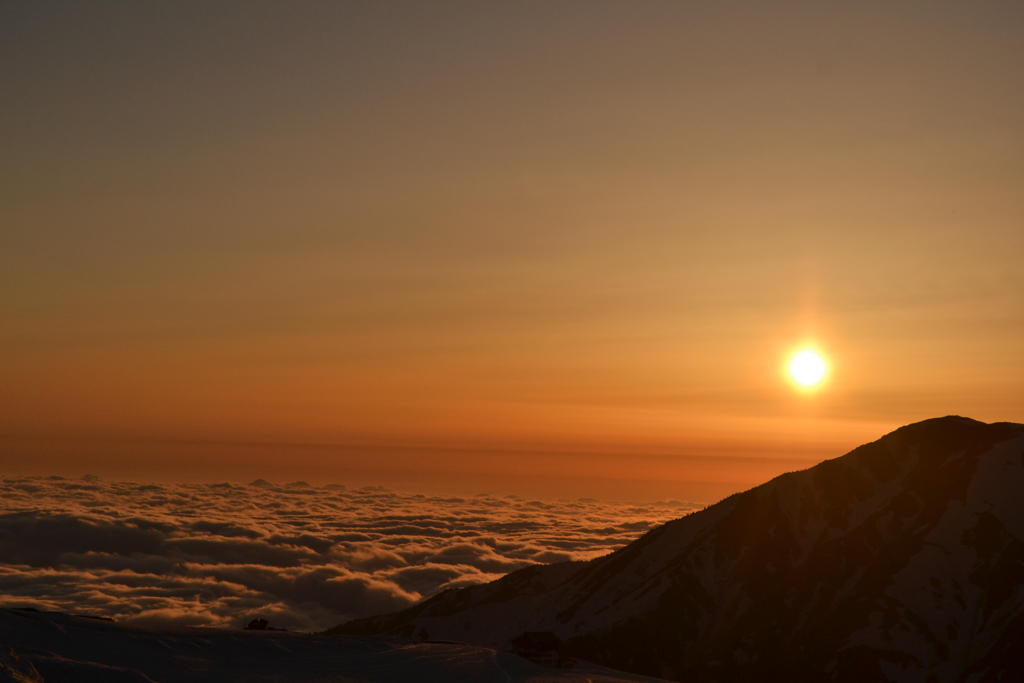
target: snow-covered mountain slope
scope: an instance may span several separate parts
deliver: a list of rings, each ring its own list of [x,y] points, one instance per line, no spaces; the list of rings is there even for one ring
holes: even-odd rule
[[[885,680],[930,683],[1007,680],[1000,673],[1024,671],[1024,506],[1024,424],[986,423],[950,416],[909,425],[845,455],[800,472],[788,473],[701,511],[663,525],[616,552],[593,561],[530,567],[483,586],[447,591],[400,613],[342,624],[338,632],[425,635],[499,648],[524,631],[554,631],[575,655],[619,669],[685,681],[830,680],[856,682]]]
[[[405,639],[314,635],[273,631],[250,631],[198,628],[159,632],[124,626],[101,619],[76,617],[62,614],[0,609],[0,683],[269,683],[273,682],[306,683],[660,683],[656,679],[620,672],[583,662],[571,669],[546,669],[511,654],[457,643],[422,643]]]

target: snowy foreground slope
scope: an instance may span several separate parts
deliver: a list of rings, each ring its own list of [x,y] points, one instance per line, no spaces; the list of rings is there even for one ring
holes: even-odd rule
[[[567,653],[616,668],[683,681],[887,681],[933,683],[1024,679],[1024,424],[987,424],[959,417],[946,417],[909,425],[845,455],[800,472],[788,473],[701,511],[658,527],[628,546],[598,560],[526,568],[487,585],[448,591],[397,614],[350,622],[334,630],[352,634],[381,633],[458,640],[499,649],[523,631],[552,631],[567,642]]]
[[[312,635],[282,632],[252,632],[202,628],[171,632],[157,632],[122,626],[112,622],[59,614],[0,609],[0,683],[267,683],[274,681],[332,683],[590,683],[658,683],[655,679],[617,672],[584,663],[571,670],[544,669],[512,654],[467,645],[422,643],[403,639]]]

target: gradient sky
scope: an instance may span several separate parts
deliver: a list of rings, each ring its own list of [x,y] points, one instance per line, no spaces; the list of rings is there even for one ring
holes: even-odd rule
[[[198,480],[257,477],[557,494],[711,499],[848,450],[905,423],[946,414],[1024,422],[1024,6],[1018,3],[263,3],[5,3],[0,8],[0,450],[4,472]],[[782,374],[787,356],[805,342],[814,344],[831,360],[832,375],[817,392],[797,392]]]

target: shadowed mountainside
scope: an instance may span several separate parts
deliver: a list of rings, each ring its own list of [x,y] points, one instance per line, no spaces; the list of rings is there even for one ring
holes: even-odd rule
[[[1024,424],[987,424],[960,417],[944,417],[906,426],[872,443],[804,471],[788,473],[706,509],[660,526],[626,547],[593,561],[529,567],[486,585],[450,590],[396,614],[349,622],[333,629],[337,633],[417,635],[501,648],[523,631],[552,631],[565,640],[568,653],[615,668],[688,682],[789,680],[957,682],[1010,680],[1005,676],[1024,669],[1024,656],[1017,647],[1024,635]]]
[[[286,681],[297,683],[561,683],[659,683],[654,679],[610,670],[581,661],[574,669],[548,670],[514,655],[459,643],[422,643],[403,639],[344,637],[281,632],[191,628],[168,631],[154,631],[121,625],[108,620],[14,609],[0,609],[0,683],[220,683],[227,682],[268,683]]]

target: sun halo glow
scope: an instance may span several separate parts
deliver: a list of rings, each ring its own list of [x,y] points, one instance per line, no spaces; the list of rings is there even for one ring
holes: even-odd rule
[[[804,350],[796,354],[789,363],[789,374],[796,383],[802,387],[808,388],[816,386],[822,382],[827,372],[827,366],[823,358],[816,351]]]

